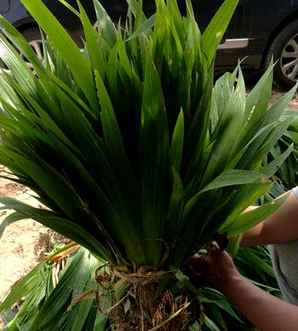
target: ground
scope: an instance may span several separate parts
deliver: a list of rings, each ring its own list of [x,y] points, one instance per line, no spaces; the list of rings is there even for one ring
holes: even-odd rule
[[[31,220],[25,220],[13,224],[8,227],[4,233],[0,241],[0,302],[4,299],[12,285],[25,274],[41,259],[43,254],[51,249],[56,239],[55,234],[39,224]],[[4,179],[0,179],[0,196],[6,196],[15,197],[29,204],[37,204],[36,200],[30,196],[30,192],[22,187]],[[272,103],[285,92],[284,91],[275,89],[272,99]],[[298,109],[298,95],[291,103],[289,107]],[[0,210],[0,224],[9,212]],[[3,174],[4,168],[0,166],[0,174]],[[1,320],[0,321],[0,329],[2,329]]]
[[[284,94],[287,90],[283,89],[281,89],[275,88],[273,94],[271,102],[273,103]],[[291,102],[289,106],[294,109],[298,109],[298,94],[297,92],[296,96]]]
[[[25,274],[33,268],[42,258],[44,254],[53,248],[54,241],[60,241],[61,239],[48,229],[38,223],[31,220],[23,220],[10,225],[5,231],[0,241],[0,302],[4,299],[12,285]],[[21,186],[1,178],[0,181],[0,196],[5,196],[14,197],[29,204],[38,206],[38,202],[30,196],[30,191]],[[8,211],[0,211],[0,224],[8,214]],[[0,174],[3,175],[5,170],[4,167],[0,167]],[[0,329],[2,329],[3,325],[0,318]]]

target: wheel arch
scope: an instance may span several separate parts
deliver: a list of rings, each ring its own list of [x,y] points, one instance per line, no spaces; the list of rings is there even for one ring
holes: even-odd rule
[[[25,17],[27,18],[23,18],[17,21],[13,22],[13,25],[21,32],[30,28],[36,27],[39,25],[30,17]]]
[[[266,62],[266,60],[270,47],[274,41],[276,37],[280,34],[281,31],[285,28],[291,23],[297,20],[298,22],[298,8],[296,8],[293,12],[281,21],[275,28],[270,35],[267,41],[263,55],[262,64],[261,63],[261,68],[264,69]]]

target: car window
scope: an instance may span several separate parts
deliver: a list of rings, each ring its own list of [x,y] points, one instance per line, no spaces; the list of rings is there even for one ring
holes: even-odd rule
[[[227,31],[226,36],[228,38],[234,37],[238,38],[243,37],[243,38],[248,36],[250,32],[250,28],[251,24],[250,21],[250,17],[247,12],[249,0],[240,0],[238,6]],[[200,0],[198,1],[194,0],[192,1],[195,13],[196,13],[198,22],[201,29],[204,30],[211,19],[218,9],[223,4],[224,0]]]

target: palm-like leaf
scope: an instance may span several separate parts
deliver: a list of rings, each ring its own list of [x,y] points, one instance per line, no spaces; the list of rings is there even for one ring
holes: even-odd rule
[[[85,249],[70,244],[52,254],[44,261],[39,264],[29,273],[15,284],[12,290],[0,306],[0,314],[4,313],[8,316],[12,305],[19,305],[19,309],[16,315],[10,319],[5,327],[5,331],[62,330],[86,330],[90,331],[97,330],[105,331],[107,322],[105,317],[97,312],[96,306],[95,293],[96,282],[95,279],[95,271],[105,263],[96,259]]]
[[[289,147],[287,146],[293,145],[294,149],[291,155],[287,159],[281,167],[277,174],[277,175],[288,190],[298,185],[298,172],[297,168],[298,156],[298,120],[296,119],[282,137],[278,143],[272,151],[272,154],[274,158],[283,153]],[[297,117],[298,119],[298,114]]]
[[[213,64],[218,41],[215,37],[225,29],[236,5],[237,0],[228,0],[221,6],[222,23],[217,15],[202,36],[196,23],[189,3],[186,17],[181,16],[175,1],[156,0],[157,14],[148,20],[140,12],[136,19],[127,19],[127,29],[116,28],[99,3],[95,2],[97,13],[105,24],[99,24],[97,31],[93,29],[82,7],[80,11],[86,42],[83,53],[75,44],[40,0],[22,0],[25,6],[46,33],[44,62],[40,62],[19,34],[5,20],[1,19],[2,32],[0,46],[7,51],[0,56],[10,71],[0,76],[0,101],[4,111],[0,115],[2,144],[0,148],[0,161],[12,171],[12,179],[31,188],[48,210],[36,209],[10,199],[1,199],[7,208],[15,209],[14,219],[30,217],[69,237],[87,248],[94,254],[117,264],[125,263],[155,265],[164,260],[166,252],[170,250],[164,268],[173,265],[180,266],[186,258],[209,241],[217,231],[240,233],[248,228],[248,222],[234,224],[246,207],[270,188],[270,179],[283,159],[274,160],[274,164],[264,165],[262,161],[290,124],[291,117],[283,115],[284,103],[277,103],[269,116],[267,112],[272,83],[272,66],[249,95],[245,97],[245,85],[240,69],[236,73],[224,75],[213,88]],[[253,219],[252,225],[279,206],[273,203],[262,208]],[[20,54],[32,63],[34,71],[28,69]],[[136,1],[130,8],[133,16],[139,10]]]
[[[29,331],[36,330],[67,331],[103,331],[109,329],[108,322],[103,314],[98,313],[96,305],[95,283],[94,278],[96,269],[103,266],[103,261],[96,260],[88,251],[73,244],[70,244],[60,249],[56,250],[42,262],[14,285],[11,291],[0,306],[0,313],[7,321],[4,331]],[[239,317],[225,297],[220,293],[210,288],[200,289],[200,301],[204,308],[205,316],[203,329],[213,331],[215,327],[224,330],[233,329],[250,330],[249,326]],[[236,262],[243,275],[270,291],[278,293],[275,280],[267,251],[261,247],[256,249],[241,249],[237,257]],[[11,307],[19,306],[16,316],[12,316]],[[110,305],[108,297],[105,304]],[[256,268],[251,268],[252,263]]]

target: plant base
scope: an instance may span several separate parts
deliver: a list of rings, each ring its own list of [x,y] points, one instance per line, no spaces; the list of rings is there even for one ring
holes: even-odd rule
[[[139,269],[136,273],[122,273],[116,272],[111,276],[116,284],[121,282],[126,284],[125,290],[121,296],[116,301],[113,297],[113,306],[108,310],[108,314],[110,321],[112,330],[117,331],[153,331],[157,330],[162,331],[184,331],[188,329],[193,315],[190,310],[190,302],[188,296],[183,294],[175,295],[169,289],[161,290],[161,276],[165,273],[159,272],[150,272]]]
[[[145,331],[152,331],[156,330],[165,331],[181,331],[186,330],[189,323],[189,313],[187,309],[189,305],[187,299],[181,296],[177,298],[169,291],[163,292],[157,299],[155,293],[159,292],[158,284],[152,284],[140,287],[137,287],[125,302],[112,310],[110,314],[110,319],[113,325],[113,329],[116,331],[126,331],[130,330]]]

